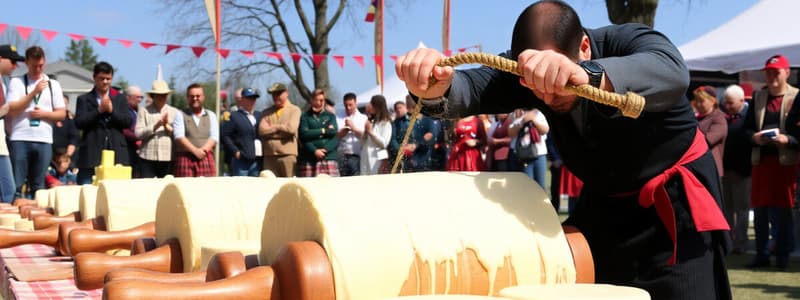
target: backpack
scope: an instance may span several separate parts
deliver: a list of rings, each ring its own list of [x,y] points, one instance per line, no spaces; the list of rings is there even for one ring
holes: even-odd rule
[[[528,163],[538,158],[539,154],[536,145],[541,140],[538,132],[535,128],[532,121],[528,121],[522,125],[522,127],[518,133],[515,145],[517,156],[520,161],[524,163]]]

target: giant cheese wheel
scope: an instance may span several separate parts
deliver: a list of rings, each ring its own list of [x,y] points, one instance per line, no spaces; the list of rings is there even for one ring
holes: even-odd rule
[[[81,186],[75,185],[63,185],[61,186],[57,186],[54,188],[55,192],[55,200],[53,208],[54,208],[55,215],[60,216],[66,215],[74,212],[79,210],[79,201]]]
[[[35,192],[35,193],[34,197],[39,208],[47,208],[48,206],[51,192],[53,192],[53,189],[40,189]]]
[[[181,246],[184,272],[199,271],[201,266],[201,247],[209,241],[231,240],[260,241],[262,221],[267,204],[283,183],[291,179],[243,177],[216,177],[212,178],[196,178],[192,180],[177,181],[165,187],[158,202],[156,213],[156,241],[160,244],[171,238],[177,238]]]
[[[117,231],[129,229],[155,220],[155,212],[158,199],[163,189],[172,179],[131,179],[118,180],[108,179],[101,182],[97,191],[95,216],[104,218],[107,231]]]
[[[538,285],[516,286],[503,289],[499,294],[503,297],[520,300],[606,300],[649,300],[650,296],[648,292],[642,289],[632,287],[608,285],[609,284],[551,284],[549,285]]]
[[[265,213],[260,264],[265,265],[274,261],[283,245],[291,241],[316,241],[324,248],[331,264],[337,299],[379,299],[401,295],[461,293],[476,294],[472,286],[485,285],[485,295],[494,295],[502,288],[510,285],[575,282],[576,275],[570,249],[556,214],[543,190],[523,173],[458,173],[428,172],[410,174],[325,178],[286,184],[271,201]],[[487,276],[472,275],[476,265],[465,266],[463,260],[473,252]]]
[[[83,185],[80,192],[79,201],[79,210],[81,214],[81,220],[86,220],[90,219],[95,218],[96,214],[96,203],[98,187],[94,185]]]

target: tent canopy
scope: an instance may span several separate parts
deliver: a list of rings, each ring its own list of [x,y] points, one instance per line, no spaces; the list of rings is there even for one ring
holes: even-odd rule
[[[721,26],[686,44],[679,48],[689,69],[695,71],[721,71],[727,73],[735,73],[745,70],[758,70],[763,68],[765,61],[771,56],[777,54],[784,54],[789,60],[792,67],[800,67],[800,35],[793,33],[798,11],[800,11],[800,1],[794,0],[762,0],[750,8]]]
[[[396,101],[405,100],[406,95],[408,95],[408,90],[407,90],[404,82],[399,79],[392,70],[393,76],[384,82],[384,92],[381,94],[380,86],[376,86],[358,94],[357,95],[357,106],[360,108],[366,106],[374,95],[382,94],[386,99],[388,110],[393,111],[393,106]],[[338,105],[335,107],[337,116],[344,116],[344,109],[343,105]]]

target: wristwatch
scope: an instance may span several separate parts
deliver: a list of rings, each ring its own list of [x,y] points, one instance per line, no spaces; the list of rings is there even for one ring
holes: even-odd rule
[[[589,77],[589,84],[595,87],[599,87],[601,83],[604,71],[604,68],[599,64],[591,60],[585,60],[577,63],[582,67]]]

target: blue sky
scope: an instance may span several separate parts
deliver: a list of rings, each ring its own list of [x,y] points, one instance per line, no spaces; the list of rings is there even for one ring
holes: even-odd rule
[[[171,40],[167,20],[173,17],[158,11],[160,0],[122,1],[91,0],[71,1],[41,0],[35,2],[11,1],[4,5],[5,14],[0,22],[10,24],[6,32],[14,30],[12,24],[57,31],[61,33],[48,43],[36,29],[31,35],[38,37],[46,51],[49,61],[62,58],[69,42],[68,33],[168,44],[177,42]],[[451,49],[479,44],[485,52],[498,53],[510,46],[510,35],[516,18],[523,8],[534,1],[500,0],[494,1],[452,0]],[[660,0],[654,28],[664,33],[678,46],[688,42],[715,28],[753,5],[757,0]],[[331,83],[341,93],[352,91],[358,93],[375,86],[374,68],[370,58],[373,53],[372,38],[372,23],[362,22],[366,10],[354,9],[353,21],[344,20],[337,25],[331,36],[331,53],[345,55],[346,59],[344,70],[329,60]],[[386,30],[386,54],[402,54],[415,47],[421,41],[429,47],[440,48],[442,3],[434,0],[406,0],[406,4],[395,4],[392,11],[387,13]],[[100,59],[108,61],[118,69],[117,76],[122,76],[131,83],[148,88],[155,77],[157,64],[163,64],[165,78],[174,75],[180,78],[190,77],[180,65],[191,52],[188,48],[183,48],[164,56],[164,46],[145,49],[136,44],[127,49],[112,39],[105,47],[91,40],[93,46]],[[609,24],[604,0],[574,0],[568,2],[577,10],[585,27],[597,27]],[[286,79],[278,71],[269,78],[248,79],[263,92],[270,81]],[[214,66],[214,56],[206,52],[197,62]],[[351,58],[354,54],[367,56],[365,67],[361,68]],[[181,91],[189,82],[181,80],[176,88]],[[354,0],[359,7],[363,7],[368,0]],[[393,69],[388,69],[387,76],[393,76]],[[256,55],[254,59],[267,59],[262,55]],[[730,41],[738,43],[746,42],[746,36],[739,41]],[[387,57],[387,66],[393,66],[392,61]],[[288,24],[296,28],[300,24]]]

